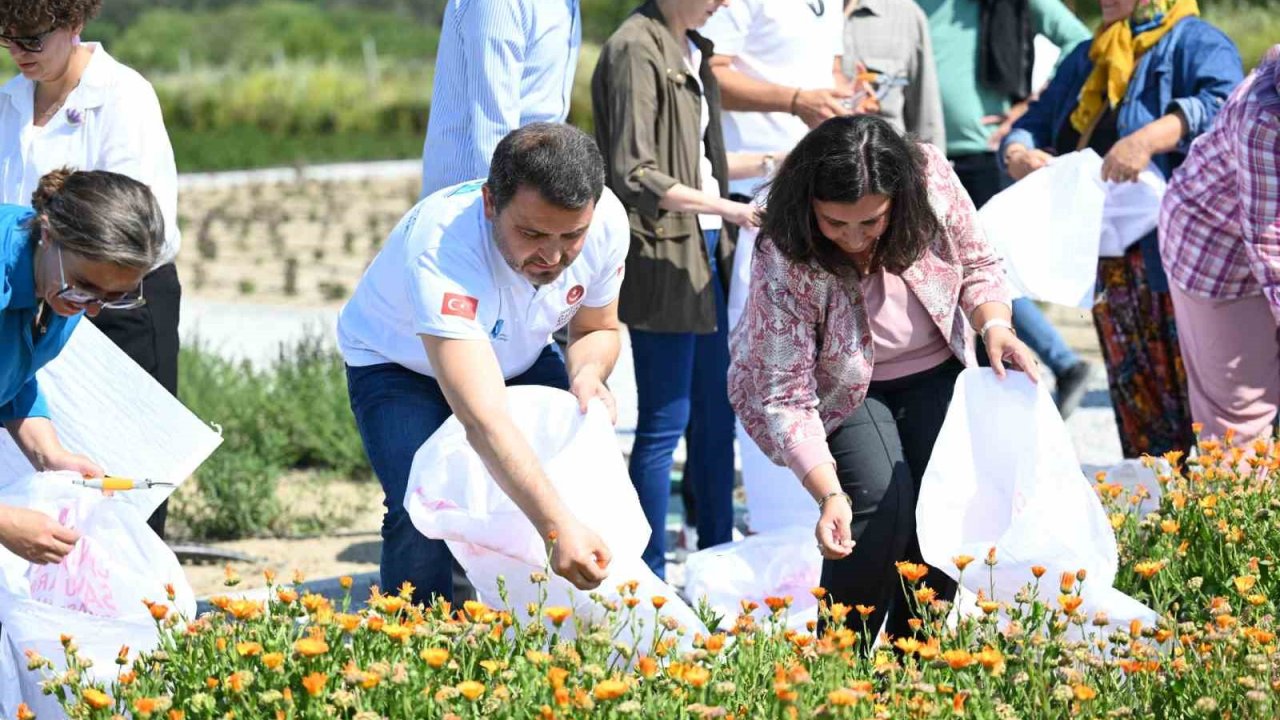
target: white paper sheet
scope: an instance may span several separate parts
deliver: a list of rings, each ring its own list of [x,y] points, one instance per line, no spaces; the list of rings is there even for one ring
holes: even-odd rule
[[[36,374],[49,405],[51,418],[65,447],[93,459],[111,475],[181,484],[222,442],[220,435],[209,428],[89,322],[83,319],[59,356]],[[0,432],[0,487],[31,475],[32,467],[6,432]],[[174,488],[128,491],[121,494],[147,518]]]

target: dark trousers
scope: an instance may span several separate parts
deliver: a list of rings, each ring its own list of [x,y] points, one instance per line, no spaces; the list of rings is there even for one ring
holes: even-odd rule
[[[415,586],[413,602],[428,605],[435,596],[453,602],[453,558],[444,541],[429,539],[417,530],[404,507],[408,479],[415,454],[426,441],[453,413],[436,379],[391,363],[362,367],[347,367],[349,397],[356,423],[372,467],[383,488],[385,512],[382,524],[381,585],[383,590],[393,594],[407,580]],[[548,346],[528,371],[507,381],[507,386],[540,385],[568,390],[569,384],[564,362],[552,346]]]
[[[895,638],[911,634],[907,621],[915,616],[912,603],[902,591],[903,586],[895,565],[897,561],[923,562],[916,534],[915,507],[921,481],[953,394],[956,379],[964,366],[954,358],[933,369],[901,379],[872,383],[866,401],[827,438],[842,489],[853,498],[852,536],[856,544],[850,555],[840,560],[823,560],[821,584],[828,591],[831,602],[875,607],[864,627],[872,642],[887,614],[886,631]],[[943,572],[932,567],[924,582],[937,591],[940,599],[952,600],[957,586]],[[850,627],[862,632],[861,619],[854,615]]]
[[[143,281],[143,290],[147,303],[136,310],[103,310],[91,322],[176,398],[178,387],[179,328],[181,287],[175,265],[171,263],[160,267],[146,275]],[[160,505],[147,522],[161,538],[165,537],[168,504],[167,500]]]
[[[1018,335],[1040,358],[1057,377],[1081,360],[1074,352],[1033,301],[1025,298],[1020,298],[1013,301],[1012,323]],[[994,153],[981,153],[972,155],[956,156],[951,158],[956,174],[977,208],[981,208],[1008,185],[1006,179],[1000,170]],[[983,341],[979,337],[976,347],[978,363],[988,368],[990,364]]]
[[[727,375],[729,364],[727,305],[721,285],[715,279],[714,259],[712,269],[717,311],[717,332],[707,334],[630,331],[638,397],[637,427],[629,464],[630,476],[652,532],[642,558],[658,577],[665,577],[665,537],[673,454],[681,437],[687,439],[687,455],[681,489],[693,496],[697,511],[694,517],[700,549],[731,541],[733,526],[734,442],[734,414],[727,395]],[[714,258],[719,231],[705,232],[710,257]]]

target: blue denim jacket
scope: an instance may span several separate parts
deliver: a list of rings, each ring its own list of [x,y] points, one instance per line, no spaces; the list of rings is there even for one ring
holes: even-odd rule
[[[1149,51],[1140,58],[1117,114],[1117,129],[1120,137],[1127,136],[1176,109],[1180,109],[1190,130],[1176,151],[1154,157],[1153,161],[1167,179],[1184,159],[1193,140],[1210,128],[1220,108],[1232,91],[1243,79],[1242,61],[1235,45],[1223,32],[1193,16],[1179,22]],[[1092,40],[1081,44],[1063,60],[1049,85],[1003,141],[997,157],[1003,168],[1004,149],[1015,143],[1031,148],[1052,147],[1057,133],[1077,106],[1080,92],[1093,67],[1089,54]],[[1161,266],[1155,232],[1141,241],[1151,287],[1158,292],[1168,292],[1167,280]]]
[[[81,316],[77,315],[67,318],[53,314],[45,332],[38,336],[34,336],[32,328],[37,302],[34,273],[34,245],[25,224],[34,213],[30,208],[0,204],[0,280],[0,422],[31,417],[48,417],[48,411],[35,377],[35,372],[52,360],[65,345]]]

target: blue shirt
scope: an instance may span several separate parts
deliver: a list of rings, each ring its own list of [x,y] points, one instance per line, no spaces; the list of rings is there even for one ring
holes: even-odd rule
[[[511,131],[533,122],[564,122],[568,116],[581,38],[579,0],[449,0],[445,10],[436,62],[427,134],[423,154],[422,199],[441,189],[475,178],[487,178],[492,153],[501,139]]]
[[[35,373],[54,358],[66,344],[81,315],[65,318],[46,308],[51,317],[45,333],[33,336],[33,325],[37,304],[33,256],[35,245],[25,225],[34,213],[31,209],[12,205],[0,205],[0,263],[3,269],[3,279],[0,285],[0,423],[31,417],[48,417],[48,409],[37,383]]]

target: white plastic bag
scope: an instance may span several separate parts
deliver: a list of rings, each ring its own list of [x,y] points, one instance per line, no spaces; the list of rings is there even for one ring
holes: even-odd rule
[[[988,239],[1004,261],[1009,281],[1019,293],[1033,299],[1086,308],[1092,307],[1096,279],[1098,250],[1107,190],[1101,178],[1102,159],[1091,149],[1059,157],[992,198],[978,213]]]
[[[792,597],[792,602],[788,615],[788,627],[803,629],[808,621],[817,619],[817,600],[810,591],[819,586],[822,558],[816,547],[813,530],[817,514],[808,526],[794,525],[752,535],[738,541],[702,550],[688,556],[685,568],[686,574],[685,595],[690,598],[703,598],[722,618],[722,625],[729,624],[742,612],[741,601],[748,600],[761,605],[753,615],[762,623],[769,613],[762,600],[767,597]]]
[[[121,497],[107,497],[96,491],[72,485],[73,473],[41,473],[5,486],[0,503],[41,511],[83,534],[70,554],[59,565],[33,565],[0,548],[0,677],[14,679],[0,686],[0,714],[12,718],[23,701],[42,718],[65,717],[55,700],[40,693],[41,674],[27,672],[26,651],[31,650],[54,662],[58,672],[65,668],[60,634],[73,636],[81,657],[94,662],[89,677],[109,683],[120,669],[114,661],[122,645],[135,653],[153,648],[158,640],[156,625],[142,600],[150,600],[167,605],[173,611],[193,618],[196,607],[194,594],[173,552],[151,529],[135,506]],[[173,586],[176,600],[167,600],[166,584]]]
[[[1001,382],[990,369],[969,369],[958,378],[953,399],[924,476],[916,510],[918,540],[925,560],[955,578],[958,574],[951,558],[965,554],[982,560],[993,547],[998,558],[991,575],[981,562],[975,562],[964,574],[964,586],[971,594],[995,584],[995,599],[1013,604],[1015,594],[1032,581],[1031,566],[1040,565],[1048,570],[1039,590],[1044,601],[1056,605],[1059,577],[1065,572],[1087,571],[1081,611],[1089,615],[1103,610],[1115,624],[1137,619],[1150,626],[1157,617],[1151,609],[1113,588],[1118,566],[1117,545],[1107,516],[1090,482],[1083,476],[1065,426],[1047,391],[1016,371]],[[972,603],[960,602],[960,612],[973,612]]]
[[[811,532],[816,524],[820,514],[813,500],[788,467],[773,464],[738,421],[736,432],[747,511],[747,523],[752,532],[767,533],[778,530],[801,528]]]
[[[613,556],[608,576],[597,591],[607,599],[618,599],[617,585],[633,580],[641,583],[637,595],[647,603],[654,594],[668,598],[661,615],[672,617],[685,628],[684,643],[690,643],[694,633],[706,631],[689,607],[680,601],[674,590],[655,576],[640,559],[650,533],[605,407],[594,401],[584,416],[574,395],[544,386],[508,387],[509,407],[515,424],[533,448],[548,477],[571,513],[602,538]],[[547,559],[544,541],[524,514],[495,482],[467,440],[462,424],[453,416],[418,451],[411,470],[404,504],[416,528],[428,537],[445,540],[484,603],[499,605],[498,579],[504,579],[509,605],[519,612],[538,599],[538,587],[529,581],[530,574],[544,570]],[[547,584],[549,605],[572,607],[578,617],[597,622],[605,615],[602,607],[554,573]],[[651,619],[638,638],[625,633],[619,640],[647,647],[654,626]]]
[[[1157,227],[1161,203],[1167,187],[1166,181],[1155,165],[1151,164],[1148,169],[1140,173],[1137,181],[1130,183],[1107,183],[1107,194],[1104,208],[1098,254],[1101,258],[1122,257],[1128,249]]]

